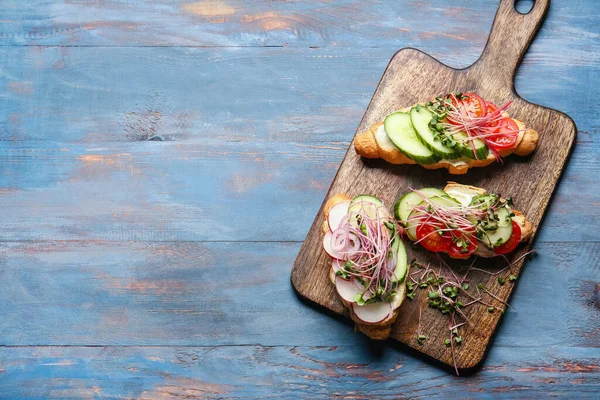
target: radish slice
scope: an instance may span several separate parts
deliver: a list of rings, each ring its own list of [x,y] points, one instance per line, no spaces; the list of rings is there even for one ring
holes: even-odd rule
[[[340,277],[336,277],[336,289],[340,297],[346,301],[354,303],[354,298],[356,294],[361,293],[365,288],[355,279],[346,280]]]
[[[332,239],[333,234],[331,232],[327,232],[324,237],[323,242],[323,246],[327,254],[331,257],[335,259],[341,260],[343,258],[342,254],[338,252],[333,250],[331,245]]]
[[[346,301],[350,302],[354,302],[354,298],[357,293],[359,293],[359,290],[355,284],[355,279],[345,280],[340,277],[336,277],[336,289],[340,297]]]
[[[391,304],[388,302],[382,302],[378,303],[373,303],[366,305],[360,306],[356,304],[353,304],[353,310],[357,318],[363,322],[372,324],[380,322],[384,320],[391,314],[392,310]]]
[[[348,213],[348,209],[351,201],[345,201],[340,203],[335,204],[329,211],[328,220],[329,230],[332,232],[336,230],[340,226],[341,222]]]
[[[332,265],[333,271],[337,273],[341,268],[342,270],[343,263],[342,261],[335,259],[332,260]]]

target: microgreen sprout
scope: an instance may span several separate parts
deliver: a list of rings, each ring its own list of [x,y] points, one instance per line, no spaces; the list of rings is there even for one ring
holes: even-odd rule
[[[365,289],[356,295],[354,300],[360,305],[376,302],[389,301],[396,294],[398,287],[398,282],[393,278],[398,256],[394,250],[393,242],[398,239],[397,233],[400,229],[388,213],[384,206],[378,206],[372,203],[363,201],[351,210],[342,220],[339,226],[333,233],[331,241],[331,248],[341,256],[342,266],[335,274],[345,279],[355,278]]]
[[[443,237],[448,237],[459,253],[467,255],[474,251],[476,240],[480,240],[487,246],[493,249],[494,245],[489,238],[489,232],[497,230],[500,224],[505,222],[500,222],[499,210],[504,209],[510,211],[507,201],[501,199],[499,195],[489,194],[475,196],[469,205],[446,203],[435,201],[420,191],[410,189],[421,197],[422,203],[414,207],[412,212],[406,221],[400,221],[406,224],[406,229],[413,229],[425,224],[435,228],[416,240],[415,245],[427,239],[432,235],[437,234]]]
[[[508,102],[495,110],[482,116],[477,116],[472,104],[469,104],[462,101],[465,97],[460,93],[451,93],[443,97],[438,97],[434,101],[427,103],[427,107],[434,117],[430,122],[430,125],[443,144],[453,148],[457,144],[452,142],[455,135],[462,132],[467,133],[467,137],[461,140],[464,144],[468,143],[471,147],[476,159],[477,153],[474,140],[478,139],[487,144],[490,150],[497,160],[501,161],[500,155],[494,148],[492,139],[496,138],[500,135],[517,135],[521,130],[507,130],[498,131],[498,125],[504,117],[504,113],[510,106],[512,102]]]
[[[426,307],[448,317],[449,323],[448,329],[449,335],[444,338],[443,343],[451,351],[456,374],[458,375],[455,346],[461,346],[465,341],[465,337],[460,331],[463,326],[468,325],[472,328],[476,328],[475,324],[468,318],[475,312],[472,306],[479,304],[483,307],[480,311],[492,314],[498,312],[503,314],[510,305],[492,293],[488,287],[482,282],[475,283],[467,277],[471,274],[477,272],[491,276],[503,282],[516,280],[516,276],[511,271],[509,277],[500,274],[508,274],[512,266],[521,260],[523,255],[498,272],[492,272],[474,267],[477,258],[469,265],[464,267],[467,271],[459,277],[454,271],[455,267],[451,267],[440,257],[438,266],[426,265],[413,260],[411,262],[412,272],[408,275],[407,284],[407,295],[411,300],[415,298],[419,289],[425,289],[426,296],[419,298],[419,328],[422,310],[421,304],[426,304]],[[422,346],[428,337],[420,333],[415,337],[418,344]],[[417,327],[417,332],[421,331]]]

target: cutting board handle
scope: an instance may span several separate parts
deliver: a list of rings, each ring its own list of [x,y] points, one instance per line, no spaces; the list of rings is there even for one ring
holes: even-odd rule
[[[515,8],[515,0],[501,0],[493,24],[486,46],[482,54],[473,67],[481,69],[483,76],[487,76],[494,80],[496,84],[513,86],[513,80],[516,70],[544,19],[549,8],[550,0],[535,0],[532,9],[526,14],[519,13]]]

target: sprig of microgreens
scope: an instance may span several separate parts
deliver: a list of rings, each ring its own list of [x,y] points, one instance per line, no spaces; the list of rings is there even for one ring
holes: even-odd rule
[[[498,210],[504,208],[508,208],[510,211],[506,218],[511,219],[515,216],[510,207],[512,206],[512,198],[503,199],[499,196],[495,194],[485,194],[483,195],[475,196],[472,201],[474,207],[479,207],[486,211],[477,218],[476,229],[476,236],[481,242],[486,237],[485,245],[492,251],[495,245],[489,238],[488,232],[497,230],[499,226],[502,222],[510,222],[508,221],[500,221]]]
[[[443,122],[448,114],[446,107],[442,101],[442,97],[438,97],[433,102],[429,102],[424,105],[419,104],[415,107],[418,113],[422,108],[426,108],[432,113],[432,118],[429,122],[428,125],[433,135],[435,141],[441,142],[444,146],[452,148],[457,146],[457,142],[449,132],[447,128],[443,126]]]
[[[443,96],[438,97],[433,101],[429,102],[425,105],[432,114],[433,117],[429,123],[430,128],[434,134],[434,138],[448,147],[455,147],[457,143],[453,136],[462,131],[468,136],[460,141],[464,144],[469,143],[476,159],[478,158],[474,142],[475,138],[484,141],[496,159],[501,163],[501,158],[498,152],[494,148],[491,138],[496,137],[501,133],[496,131],[497,125],[503,118],[503,114],[510,106],[512,102],[508,102],[494,111],[482,117],[476,117],[461,100],[469,96],[454,92]],[[518,134],[521,130],[511,131],[505,130],[502,134]]]
[[[481,241],[488,236],[488,231],[496,230],[500,221],[497,211],[512,204],[512,199],[501,199],[499,195],[491,194],[480,195],[474,197],[472,207],[459,204],[455,206],[449,206],[438,204],[419,191],[411,188],[409,189],[418,194],[424,203],[413,208],[421,212],[405,221],[408,225],[406,229],[417,226],[425,222],[432,223],[439,228],[426,235],[415,242],[417,244],[436,232],[442,235],[446,232],[450,232],[453,241],[464,253],[468,253],[469,242],[467,238],[475,237]],[[494,244],[487,240],[487,244],[492,250]],[[509,217],[513,217],[514,213],[510,212]]]
[[[408,300],[414,300],[418,290],[426,291],[428,307],[449,318],[448,336],[444,338],[443,344],[451,349],[454,367],[457,375],[459,374],[456,362],[456,346],[463,345],[464,339],[458,330],[466,325],[474,327],[474,323],[466,316],[465,311],[468,307],[479,304],[486,308],[490,314],[497,310],[503,313],[509,304],[498,297],[480,281],[476,286],[471,286],[467,275],[474,271],[482,272],[497,277],[500,285],[500,277],[505,282],[514,283],[517,279],[511,267],[526,256],[531,254],[535,251],[532,249],[511,263],[507,261],[507,266],[500,271],[492,272],[473,267],[477,258],[466,268],[466,272],[460,278],[442,258],[438,257],[439,263],[436,267],[421,264],[416,260],[411,260],[411,266],[413,270],[409,275],[406,283],[407,289],[407,296]],[[420,324],[422,312],[421,303],[419,303],[419,319],[416,340],[419,345],[424,345],[429,338],[420,331]],[[492,304],[493,300],[501,303],[502,307]],[[500,275],[507,271],[509,272],[508,278]],[[484,294],[489,296],[490,300],[482,298]],[[472,293],[473,289],[477,294]],[[446,270],[450,274],[445,274]]]
[[[384,206],[377,206],[367,202],[362,202],[359,207],[348,214],[343,218],[338,228],[333,232],[332,241],[332,246],[343,255],[344,262],[336,274],[346,279],[352,278],[356,279],[364,286],[364,290],[356,295],[355,300],[357,304],[362,305],[375,302],[390,301],[397,293],[398,282],[393,280],[393,274],[396,264],[397,256],[391,246],[400,228],[392,219]]]
[[[485,211],[478,207],[471,207],[458,204],[455,206],[445,206],[434,202],[427,196],[417,190],[410,188],[410,190],[418,194],[424,203],[413,208],[421,212],[406,221],[408,225],[407,229],[419,225],[425,221],[436,222],[441,224],[446,227],[438,230],[439,233],[446,232],[460,231],[464,233],[474,230],[474,223],[468,217],[476,218],[483,217]],[[416,242],[417,243],[425,239],[428,235]]]

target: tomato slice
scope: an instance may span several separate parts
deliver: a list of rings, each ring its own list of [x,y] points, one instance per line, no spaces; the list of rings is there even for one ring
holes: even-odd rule
[[[460,239],[466,241],[467,245],[466,249],[463,249],[463,247],[458,245],[458,242],[451,242],[448,253],[451,258],[458,259],[468,259],[472,253],[476,250],[476,240],[470,236],[460,235],[455,235]]]
[[[451,238],[443,237],[438,231],[440,228],[428,223],[423,223],[417,227],[416,231],[417,239],[421,245],[425,248],[430,251],[435,252],[447,251],[451,243]]]
[[[490,102],[486,102],[486,111],[487,111],[486,115],[489,114],[493,113],[493,112],[497,111],[498,108],[497,107],[494,103]]]
[[[498,126],[494,131],[495,135],[487,138],[487,142],[496,149],[503,149],[515,147],[518,136],[519,128],[515,121],[510,118],[504,118],[499,122]]]
[[[462,109],[462,101],[458,99],[455,95],[449,94],[445,96],[445,99],[450,99],[453,106],[455,108],[458,110]],[[449,116],[446,116],[446,121],[454,125],[460,125],[460,122],[457,121],[453,119]]]
[[[494,251],[497,254],[507,254],[513,251],[518,245],[521,239],[521,228],[513,219],[512,224],[512,229],[513,229],[511,237],[505,243],[500,246],[495,248]]]
[[[486,111],[487,111],[486,115],[490,116],[489,115],[497,111],[498,109],[496,105],[490,102],[486,102]],[[490,127],[494,127],[498,126],[500,121],[498,120],[486,124]]]
[[[487,103],[479,96],[473,93],[464,93],[460,101],[455,95],[447,95],[446,98],[450,98],[454,107],[466,118],[477,118],[487,116]],[[453,117],[447,117],[446,120],[453,125],[461,125],[461,123],[451,118]]]
[[[487,115],[487,105],[485,101],[479,96],[473,93],[464,93],[462,101],[466,108],[467,114],[473,118],[483,117]]]

